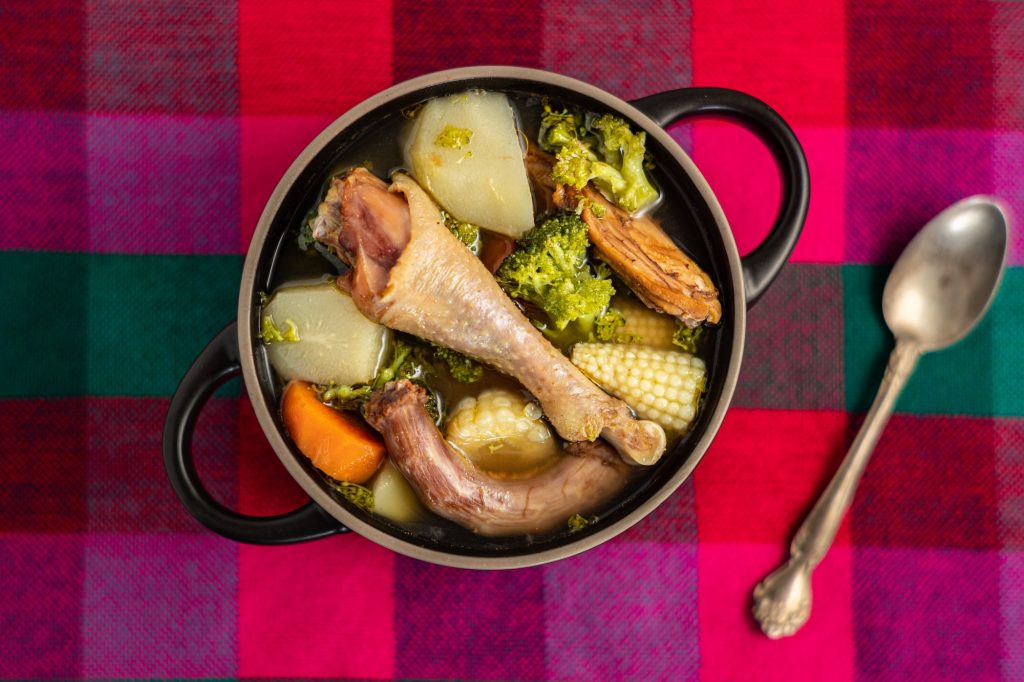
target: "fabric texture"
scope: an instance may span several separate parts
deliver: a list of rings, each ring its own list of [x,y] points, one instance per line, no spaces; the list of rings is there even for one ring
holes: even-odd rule
[[[873,680],[1024,680],[1024,230],[1015,227],[1001,291],[985,321],[961,344],[923,359],[899,403],[830,554],[815,572],[812,619],[797,636],[776,642],[761,635],[750,613],[752,587],[784,558],[792,534],[844,454],[874,394],[893,340],[881,318],[880,297],[889,266],[916,230],[950,202],[978,192],[999,196],[1018,218],[1024,211],[1024,3],[1007,1],[819,0],[643,0],[578,4],[536,0],[421,1],[5,0],[0,8],[0,472],[0,679]],[[238,545],[206,531],[178,503],[163,471],[160,442],[169,397],[196,354],[235,313],[242,260],[264,203],[293,158],[324,126],[357,103],[404,78],[468,64],[511,64],[564,72],[628,99],[689,85],[732,87],[759,96],[790,122],[806,151],[813,185],[809,219],[789,265],[750,314],[745,359],[731,411],[696,473],[648,519],[598,548],[547,566],[498,573],[443,568],[397,555],[353,534],[285,548]],[[200,417],[194,450],[206,486],[225,504],[256,515],[288,511],[306,500],[271,451],[237,381],[215,396]],[[778,206],[779,182],[770,156],[749,132],[719,121],[671,128],[710,182],[745,253],[763,238]]]

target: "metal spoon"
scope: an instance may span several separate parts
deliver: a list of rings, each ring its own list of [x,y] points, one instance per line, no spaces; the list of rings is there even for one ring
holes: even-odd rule
[[[852,500],[856,487],[901,391],[922,353],[947,347],[965,336],[979,321],[992,302],[1003,274],[1008,238],[1007,218],[999,203],[989,197],[975,196],[954,204],[932,219],[912,240],[893,267],[885,286],[882,305],[885,320],[896,341],[880,387],[862,426],[840,468],[796,534],[790,549],[791,559],[755,587],[753,613],[767,636],[774,639],[794,634],[808,620],[811,604],[811,573],[825,555]]]

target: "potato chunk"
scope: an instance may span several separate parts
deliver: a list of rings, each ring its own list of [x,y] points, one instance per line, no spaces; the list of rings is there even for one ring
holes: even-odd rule
[[[349,296],[330,283],[292,286],[278,290],[261,311],[262,328],[293,329],[298,341],[280,340],[265,345],[272,366],[285,381],[297,379],[319,384],[333,383],[347,385],[369,382],[374,376],[390,334],[387,328],[369,320],[360,313]]]
[[[416,180],[429,191],[443,208],[460,220],[476,224],[489,230],[517,239],[534,226],[532,194],[526,172],[521,144],[512,107],[504,94],[478,91],[430,99],[414,118],[405,151],[406,162]]]
[[[382,466],[370,483],[370,488],[373,493],[374,501],[373,512],[398,523],[412,523],[423,519],[426,514],[426,510],[407,481],[388,457]]]

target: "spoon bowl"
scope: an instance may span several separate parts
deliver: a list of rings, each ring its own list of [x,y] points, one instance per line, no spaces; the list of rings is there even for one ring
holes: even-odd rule
[[[949,207],[929,221],[904,250],[889,275],[883,295],[882,308],[886,323],[896,338],[918,345],[922,351],[934,350],[948,346],[965,336],[983,316],[995,295],[1003,272],[1008,240],[1007,218],[999,204],[989,198],[976,196],[961,201]]]

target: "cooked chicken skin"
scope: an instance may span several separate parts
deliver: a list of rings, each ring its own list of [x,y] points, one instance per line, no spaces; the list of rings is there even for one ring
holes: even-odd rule
[[[515,378],[536,397],[548,419],[561,436],[568,441],[590,441],[603,436],[627,461],[653,465],[665,451],[666,437],[662,428],[653,422],[636,419],[625,403],[604,393],[552,346],[503,292],[487,269],[445,227],[437,205],[410,177],[397,173],[390,188],[361,168],[334,182],[342,209],[338,215],[336,205],[325,201],[314,227],[314,237],[335,249],[341,258],[354,267],[347,275],[356,305],[365,316],[388,327],[452,348]]]
[[[577,444],[550,466],[532,477],[514,480],[500,480],[479,470],[445,441],[424,406],[426,391],[408,381],[392,381],[372,395],[366,407],[366,418],[373,427],[382,433],[392,461],[410,483],[423,503],[433,512],[481,535],[494,536],[544,532],[566,524],[572,514],[588,514],[602,505],[621,489],[628,479],[628,469],[603,442]]]
[[[645,216],[634,218],[608,200],[590,184],[579,190],[562,185],[556,185],[551,177],[552,157],[532,147],[527,156],[527,168],[536,183],[552,192],[553,202],[557,207],[574,210],[584,198],[581,216],[588,226],[588,235],[599,257],[609,265],[648,307],[675,317],[693,328],[705,322],[716,323],[720,321],[722,311],[717,291],[710,279],[691,258],[682,252],[654,220]],[[592,206],[599,206],[600,217],[595,215]]]

